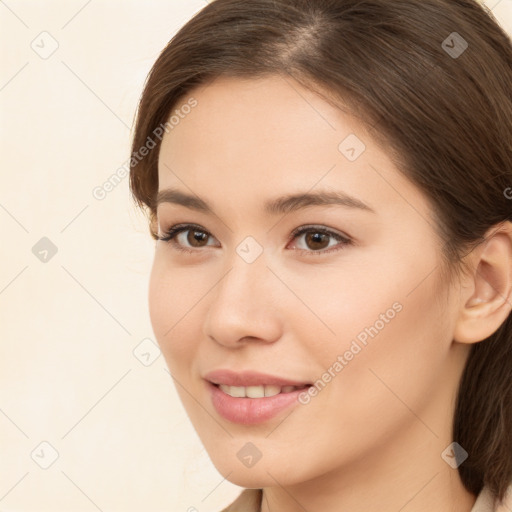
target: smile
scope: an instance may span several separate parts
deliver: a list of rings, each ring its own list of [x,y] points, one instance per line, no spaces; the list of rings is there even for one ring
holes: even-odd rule
[[[219,384],[218,387],[226,394],[235,398],[256,398],[271,397],[279,394],[292,392],[300,389],[304,389],[309,386],[305,385],[300,387],[296,386],[278,386],[274,385],[244,386],[230,386],[223,384]]]
[[[274,385],[256,386],[230,386],[204,381],[210,393],[211,403],[220,417],[232,423],[249,426],[264,423],[276,417],[284,411],[300,404],[299,396],[308,385],[300,386],[278,386]]]

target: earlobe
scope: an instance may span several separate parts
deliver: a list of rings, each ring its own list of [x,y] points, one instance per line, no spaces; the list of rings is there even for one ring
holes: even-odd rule
[[[462,343],[476,343],[489,337],[497,330],[510,314],[512,307],[512,223],[508,221],[496,229],[489,230],[485,241],[476,249],[473,273],[466,278],[467,286],[463,289],[468,292],[460,297],[462,305],[453,335],[453,340]]]

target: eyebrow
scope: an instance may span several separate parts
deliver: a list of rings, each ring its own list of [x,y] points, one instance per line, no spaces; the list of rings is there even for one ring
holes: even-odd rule
[[[273,199],[267,201],[264,206],[264,212],[269,215],[285,214],[312,206],[321,206],[336,205],[376,213],[374,209],[360,200],[356,198],[339,191],[323,191],[314,193],[300,193],[287,195]],[[214,214],[213,208],[204,200],[196,196],[185,193],[176,189],[169,188],[158,192],[156,200],[156,207],[163,203],[168,203],[180,205],[190,209],[206,213]]]

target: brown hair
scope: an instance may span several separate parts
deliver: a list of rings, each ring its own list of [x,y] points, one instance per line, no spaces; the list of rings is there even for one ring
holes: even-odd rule
[[[473,0],[215,0],[194,16],[173,38],[159,56],[148,77],[138,110],[131,154],[135,154],[170,116],[174,107],[196,87],[221,76],[257,78],[271,73],[290,77],[342,108],[349,105],[353,114],[361,118],[377,142],[385,147],[402,173],[414,183],[431,202],[437,231],[443,244],[443,266],[451,279],[463,268],[463,256],[481,242],[489,229],[512,218],[512,195],[506,192],[512,184],[512,42],[488,9]],[[470,455],[458,468],[464,486],[477,496],[485,484],[501,500],[512,478],[512,314],[497,331],[483,342],[473,344],[460,382],[453,425],[453,437]],[[130,187],[137,206],[149,208],[151,234],[154,239],[155,200],[158,189],[158,144],[142,161],[131,160]]]

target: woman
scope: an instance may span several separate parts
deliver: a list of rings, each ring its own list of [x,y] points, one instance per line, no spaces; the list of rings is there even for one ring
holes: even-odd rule
[[[232,483],[248,489],[225,511],[405,511],[467,512],[510,511],[512,504],[512,135],[512,43],[490,13],[473,0],[215,0],[188,22],[162,51],[150,74],[140,102],[133,142],[133,153],[130,183],[135,202],[148,210],[151,234],[157,242],[149,289],[150,320],[184,407],[218,471]]]

